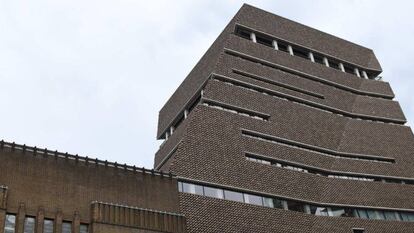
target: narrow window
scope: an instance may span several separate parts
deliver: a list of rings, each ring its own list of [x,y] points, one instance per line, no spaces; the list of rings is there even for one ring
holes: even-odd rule
[[[16,216],[14,215],[8,214],[6,215],[5,224],[4,233],[13,233],[15,232]]]
[[[80,224],[80,231],[78,232],[83,233],[88,233],[88,225],[84,224]]]
[[[385,219],[390,220],[399,220],[398,217],[397,213],[393,211],[386,211],[384,212],[385,218]]]
[[[298,202],[294,201],[286,201],[287,203],[288,210],[299,212],[306,212],[304,211],[304,207],[303,203]]]
[[[254,195],[250,194],[244,194],[244,199],[246,204],[247,203],[255,205],[263,206],[263,200],[261,196]]]
[[[188,193],[194,194],[203,195],[203,187],[199,185],[191,184],[187,183],[183,183],[183,192]]]
[[[53,233],[54,224],[53,220],[45,219],[44,218],[43,233]]]
[[[204,195],[210,197],[222,199],[224,198],[223,191],[224,190],[216,188],[208,187],[204,187]]]
[[[280,51],[287,52],[288,54],[288,48],[287,44],[283,43],[284,42],[279,42],[278,45]]]
[[[62,233],[71,233],[72,231],[72,226],[71,222],[63,222],[62,225]]]
[[[226,190],[224,192],[224,196],[226,200],[238,201],[239,202],[244,202],[243,198],[243,194],[242,193]]]
[[[414,213],[412,213],[402,212],[401,215],[402,220],[405,221],[409,221],[414,222]]]
[[[251,40],[250,39],[250,31],[244,29],[238,28],[236,32],[236,34],[243,38]]]
[[[310,213],[314,215],[321,216],[328,216],[328,209],[326,207],[322,207],[312,206],[311,204],[310,209]]]
[[[293,48],[293,52],[295,56],[297,56],[301,57],[305,59],[310,59],[309,56],[309,52],[306,51],[300,48],[294,47]]]
[[[183,183],[182,182],[178,182],[178,190],[179,192],[183,192],[183,187],[182,189]]]
[[[277,208],[282,209],[284,208],[283,205],[282,201],[278,199],[266,197],[265,198],[264,196],[263,201],[264,206],[272,208]]]
[[[324,64],[323,59],[323,57],[322,56],[318,54],[314,54],[314,58],[315,62],[320,64]]]
[[[33,217],[27,217],[25,218],[24,227],[24,233],[34,233],[35,227],[35,218]]]
[[[269,47],[273,47],[273,43],[272,45],[273,41],[272,38],[269,38],[265,36],[259,35],[256,36],[257,43],[259,43],[265,45]]]
[[[367,210],[363,209],[358,209],[357,211],[358,217],[363,219],[367,219],[369,218],[368,215]]]
[[[331,207],[330,216],[337,217],[341,217],[345,215],[345,210],[346,209],[342,208]]]
[[[361,228],[354,228],[352,229],[353,233],[365,233],[365,230]]]

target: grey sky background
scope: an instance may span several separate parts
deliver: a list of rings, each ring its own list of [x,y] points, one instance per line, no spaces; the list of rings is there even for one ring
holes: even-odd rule
[[[154,154],[161,142],[155,140],[158,112],[163,105],[241,6],[244,1],[202,1],[66,0],[1,0],[0,5],[0,139],[21,144],[48,148],[54,150],[152,168]],[[250,4],[373,49],[381,63],[385,80],[390,82],[410,124],[414,121],[413,91],[414,17],[414,1],[345,0],[271,1],[245,1]]]

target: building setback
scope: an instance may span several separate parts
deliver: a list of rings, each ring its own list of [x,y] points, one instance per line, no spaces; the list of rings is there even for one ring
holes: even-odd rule
[[[343,233],[382,232],[393,233],[414,232],[414,139],[412,133],[388,83],[380,80],[381,67],[372,50],[319,31],[248,5],[243,6],[160,111],[157,138],[165,140],[155,155],[154,169],[150,170],[133,166],[12,143],[0,141],[0,233],[122,233],[126,232],[143,233],[167,232],[176,233],[276,232]]]
[[[381,67],[372,50],[245,4],[235,16],[164,106],[159,113],[158,139],[166,139],[155,156],[154,169],[174,173],[179,180],[180,210],[187,218],[187,232],[345,232],[414,232],[414,168],[413,164],[414,138],[410,127],[405,126],[406,119],[388,83],[380,80]]]

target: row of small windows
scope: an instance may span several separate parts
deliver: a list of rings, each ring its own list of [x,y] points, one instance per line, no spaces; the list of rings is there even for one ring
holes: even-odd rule
[[[210,102],[203,102],[203,105],[206,106],[217,109],[240,115],[245,116],[256,119],[264,121],[267,121],[269,117],[270,116],[265,116],[261,114],[256,114],[251,111],[245,111],[229,106],[220,105]]]
[[[377,182],[390,183],[407,184],[414,185],[414,180],[392,179],[384,177],[378,177],[362,176],[355,174],[356,175],[345,174],[329,173],[329,172],[313,168],[304,167],[299,165],[293,165],[293,163],[287,163],[269,159],[259,158],[254,155],[246,154],[246,160],[263,164],[270,165],[295,171],[323,176],[330,178],[344,179],[364,181]]]
[[[215,187],[206,186],[184,182],[178,182],[178,186],[179,192],[194,194],[209,197],[233,201],[260,206],[275,208],[299,212],[320,216],[339,217],[352,217],[366,219],[388,220],[399,221],[405,221],[414,222],[414,213],[401,211],[381,210],[364,208],[342,207],[334,207],[320,206],[312,204],[308,204],[303,202],[263,196],[234,191]]]
[[[12,214],[6,214],[4,233],[15,233],[16,231],[16,215]],[[24,222],[24,228],[23,232],[26,233],[35,233],[36,219],[33,217],[26,216]],[[43,222],[43,233],[53,233],[54,231],[55,223],[54,225],[54,220],[50,219],[44,219]],[[62,227],[61,232],[64,233],[72,233],[72,222],[69,222],[66,221],[62,222]],[[79,233],[88,233],[88,225],[84,224],[80,224],[79,229]]]
[[[255,32],[249,29],[238,27],[236,29],[236,35],[254,42],[262,44],[266,46],[274,48],[276,50],[282,51],[288,53],[293,56],[298,56],[310,60],[315,63],[317,63],[351,74],[368,79],[374,79],[376,78],[374,74],[368,74],[365,70],[361,70],[357,67],[350,64],[345,63],[332,58],[329,58],[321,54],[316,53],[304,48],[293,45],[275,38],[270,37],[270,36]]]

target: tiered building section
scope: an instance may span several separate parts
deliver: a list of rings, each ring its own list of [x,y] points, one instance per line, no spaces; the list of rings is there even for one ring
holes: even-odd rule
[[[187,232],[345,232],[414,232],[414,138],[410,127],[405,126],[406,119],[388,83],[380,80],[381,67],[372,50],[250,6],[244,5],[231,21],[161,110],[159,114],[158,139],[165,139],[155,158],[155,169],[178,175],[181,212],[187,217]]]

